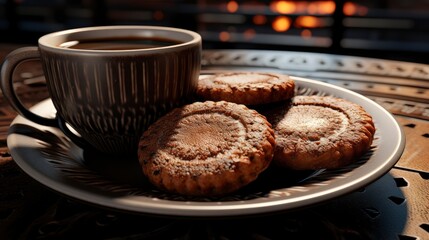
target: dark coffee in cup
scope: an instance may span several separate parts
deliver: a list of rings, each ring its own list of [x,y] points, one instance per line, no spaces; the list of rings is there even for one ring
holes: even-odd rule
[[[201,65],[201,36],[197,33],[183,29],[154,26],[101,26],[66,30],[45,35],[40,38],[37,47],[20,48],[9,54],[2,66],[0,86],[5,97],[19,114],[38,124],[58,127],[74,142],[84,148],[94,148],[99,151],[111,154],[136,154],[139,141],[144,130],[158,118],[170,110],[183,104],[195,94]],[[13,71],[22,62],[34,59],[41,60],[50,97],[56,109],[56,118],[47,118],[34,114],[19,102],[13,84]],[[70,131],[69,127],[73,128],[76,131]]]
[[[152,48],[163,47],[175,45],[183,43],[183,42],[172,39],[164,38],[159,38],[151,37],[153,38],[145,37],[117,37],[113,38],[99,38],[79,40],[75,40],[64,42],[58,46],[64,48],[77,49],[100,50],[131,50]]]

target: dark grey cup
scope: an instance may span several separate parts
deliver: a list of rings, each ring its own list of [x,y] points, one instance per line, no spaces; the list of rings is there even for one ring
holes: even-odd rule
[[[200,70],[201,52],[201,38],[199,34],[186,30],[173,28],[149,26],[107,26],[75,29],[48,34],[40,38],[38,47],[21,48],[8,55],[2,67],[1,77],[1,87],[5,97],[19,114],[39,124],[59,127],[71,138],[82,145],[88,144],[101,152],[117,154],[135,154],[139,140],[144,130],[160,116],[173,108],[185,103],[191,99],[195,91]],[[12,76],[15,69],[21,62],[35,58],[41,59],[50,96],[57,111],[56,119],[43,118],[27,110],[19,101],[13,89]],[[149,37],[166,38],[179,42],[171,45],[139,49],[117,50],[99,50],[64,48],[61,44],[72,41],[83,41],[88,39],[122,37]],[[77,137],[71,134],[65,123],[69,124],[82,138]]]

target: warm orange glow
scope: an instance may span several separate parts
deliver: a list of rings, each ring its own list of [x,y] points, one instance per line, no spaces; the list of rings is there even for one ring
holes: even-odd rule
[[[244,38],[248,40],[249,40],[255,37],[256,33],[257,32],[253,29],[247,29],[244,33]]]
[[[235,1],[229,1],[226,6],[228,12],[233,13],[237,11],[239,7],[238,3]]]
[[[283,14],[290,14],[295,12],[296,10],[296,4],[293,2],[281,0],[282,1],[278,1],[272,2],[271,6],[271,10],[274,12],[277,12]]]
[[[333,14],[335,10],[336,6],[334,2],[332,1],[323,1],[318,3],[318,13],[324,15],[326,15]]]
[[[368,14],[368,8],[365,6],[360,6],[358,9],[357,13],[359,14],[357,15],[364,16]]]
[[[266,23],[267,22],[267,18],[263,15],[255,15],[253,18],[253,23],[256,25],[262,25]]]
[[[287,31],[290,27],[291,23],[291,20],[287,17],[283,16],[279,16],[273,21],[272,26],[273,29],[278,32],[283,32]]]
[[[317,4],[316,2],[310,2],[307,7],[307,12],[310,14],[317,14],[318,9]]]
[[[225,31],[219,33],[219,37],[220,41],[224,42],[229,41],[231,37],[230,35],[231,34]]]
[[[307,12],[308,3],[306,2],[300,2],[302,1],[294,3],[296,4],[296,13],[303,13]]]
[[[348,16],[358,15],[363,16],[367,15],[368,11],[368,9],[366,6],[362,6],[352,2],[346,2],[343,7],[343,13]]]
[[[271,11],[282,14],[293,14],[293,13],[297,14],[301,13],[325,15],[329,15],[333,14],[336,8],[335,2],[331,0],[319,1],[296,1],[279,0],[271,2],[270,7]]]
[[[301,33],[301,37],[306,38],[311,38],[312,36],[312,32],[308,29],[304,29]]]
[[[343,13],[346,15],[351,16],[356,14],[357,10],[357,5],[354,3],[350,2],[346,2],[343,7]]]
[[[299,27],[312,28],[319,27],[321,26],[321,22],[319,18],[312,16],[301,16],[296,19],[296,25]]]
[[[334,1],[317,1],[308,3],[306,10],[308,14],[312,14],[329,15],[334,13],[336,6]]]
[[[156,11],[153,13],[153,17],[154,19],[159,21],[164,19],[164,13],[161,11]]]

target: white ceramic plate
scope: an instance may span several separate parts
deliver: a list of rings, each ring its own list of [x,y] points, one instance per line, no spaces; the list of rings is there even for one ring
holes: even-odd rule
[[[12,123],[7,141],[12,156],[18,165],[31,177],[50,188],[68,196],[100,206],[139,213],[180,216],[232,216],[264,213],[294,209],[311,205],[334,198],[361,188],[374,181],[389,171],[399,159],[404,149],[405,137],[400,127],[392,115],[383,108],[371,100],[354,92],[335,86],[317,81],[294,77],[300,95],[332,95],[343,98],[361,105],[372,115],[377,129],[371,150],[354,164],[335,170],[324,170],[312,172],[301,172],[270,170],[263,174],[253,183],[236,193],[220,198],[187,198],[162,192],[151,186],[142,175],[138,163],[135,159],[113,159],[109,156],[82,150],[55,128],[38,125],[19,116]],[[50,100],[45,100],[33,107],[32,111],[43,116],[54,116],[55,110]]]

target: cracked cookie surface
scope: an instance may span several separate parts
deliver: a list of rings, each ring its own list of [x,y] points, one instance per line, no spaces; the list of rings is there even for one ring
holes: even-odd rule
[[[138,157],[144,173],[155,186],[170,192],[191,196],[220,196],[237,190],[255,180],[259,174],[267,168],[272,161],[274,146],[274,133],[266,118],[254,110],[250,109],[243,105],[223,101],[217,102],[208,101],[204,102],[197,102],[175,109],[150,126],[148,130],[143,134],[139,144]]]
[[[308,96],[295,96],[291,102],[279,104],[275,107],[265,113],[275,132],[276,144],[273,162],[280,166],[296,170],[311,170],[327,168],[337,168],[352,163],[370,148],[374,137],[375,127],[372,118],[361,106],[343,99],[334,97]]]

